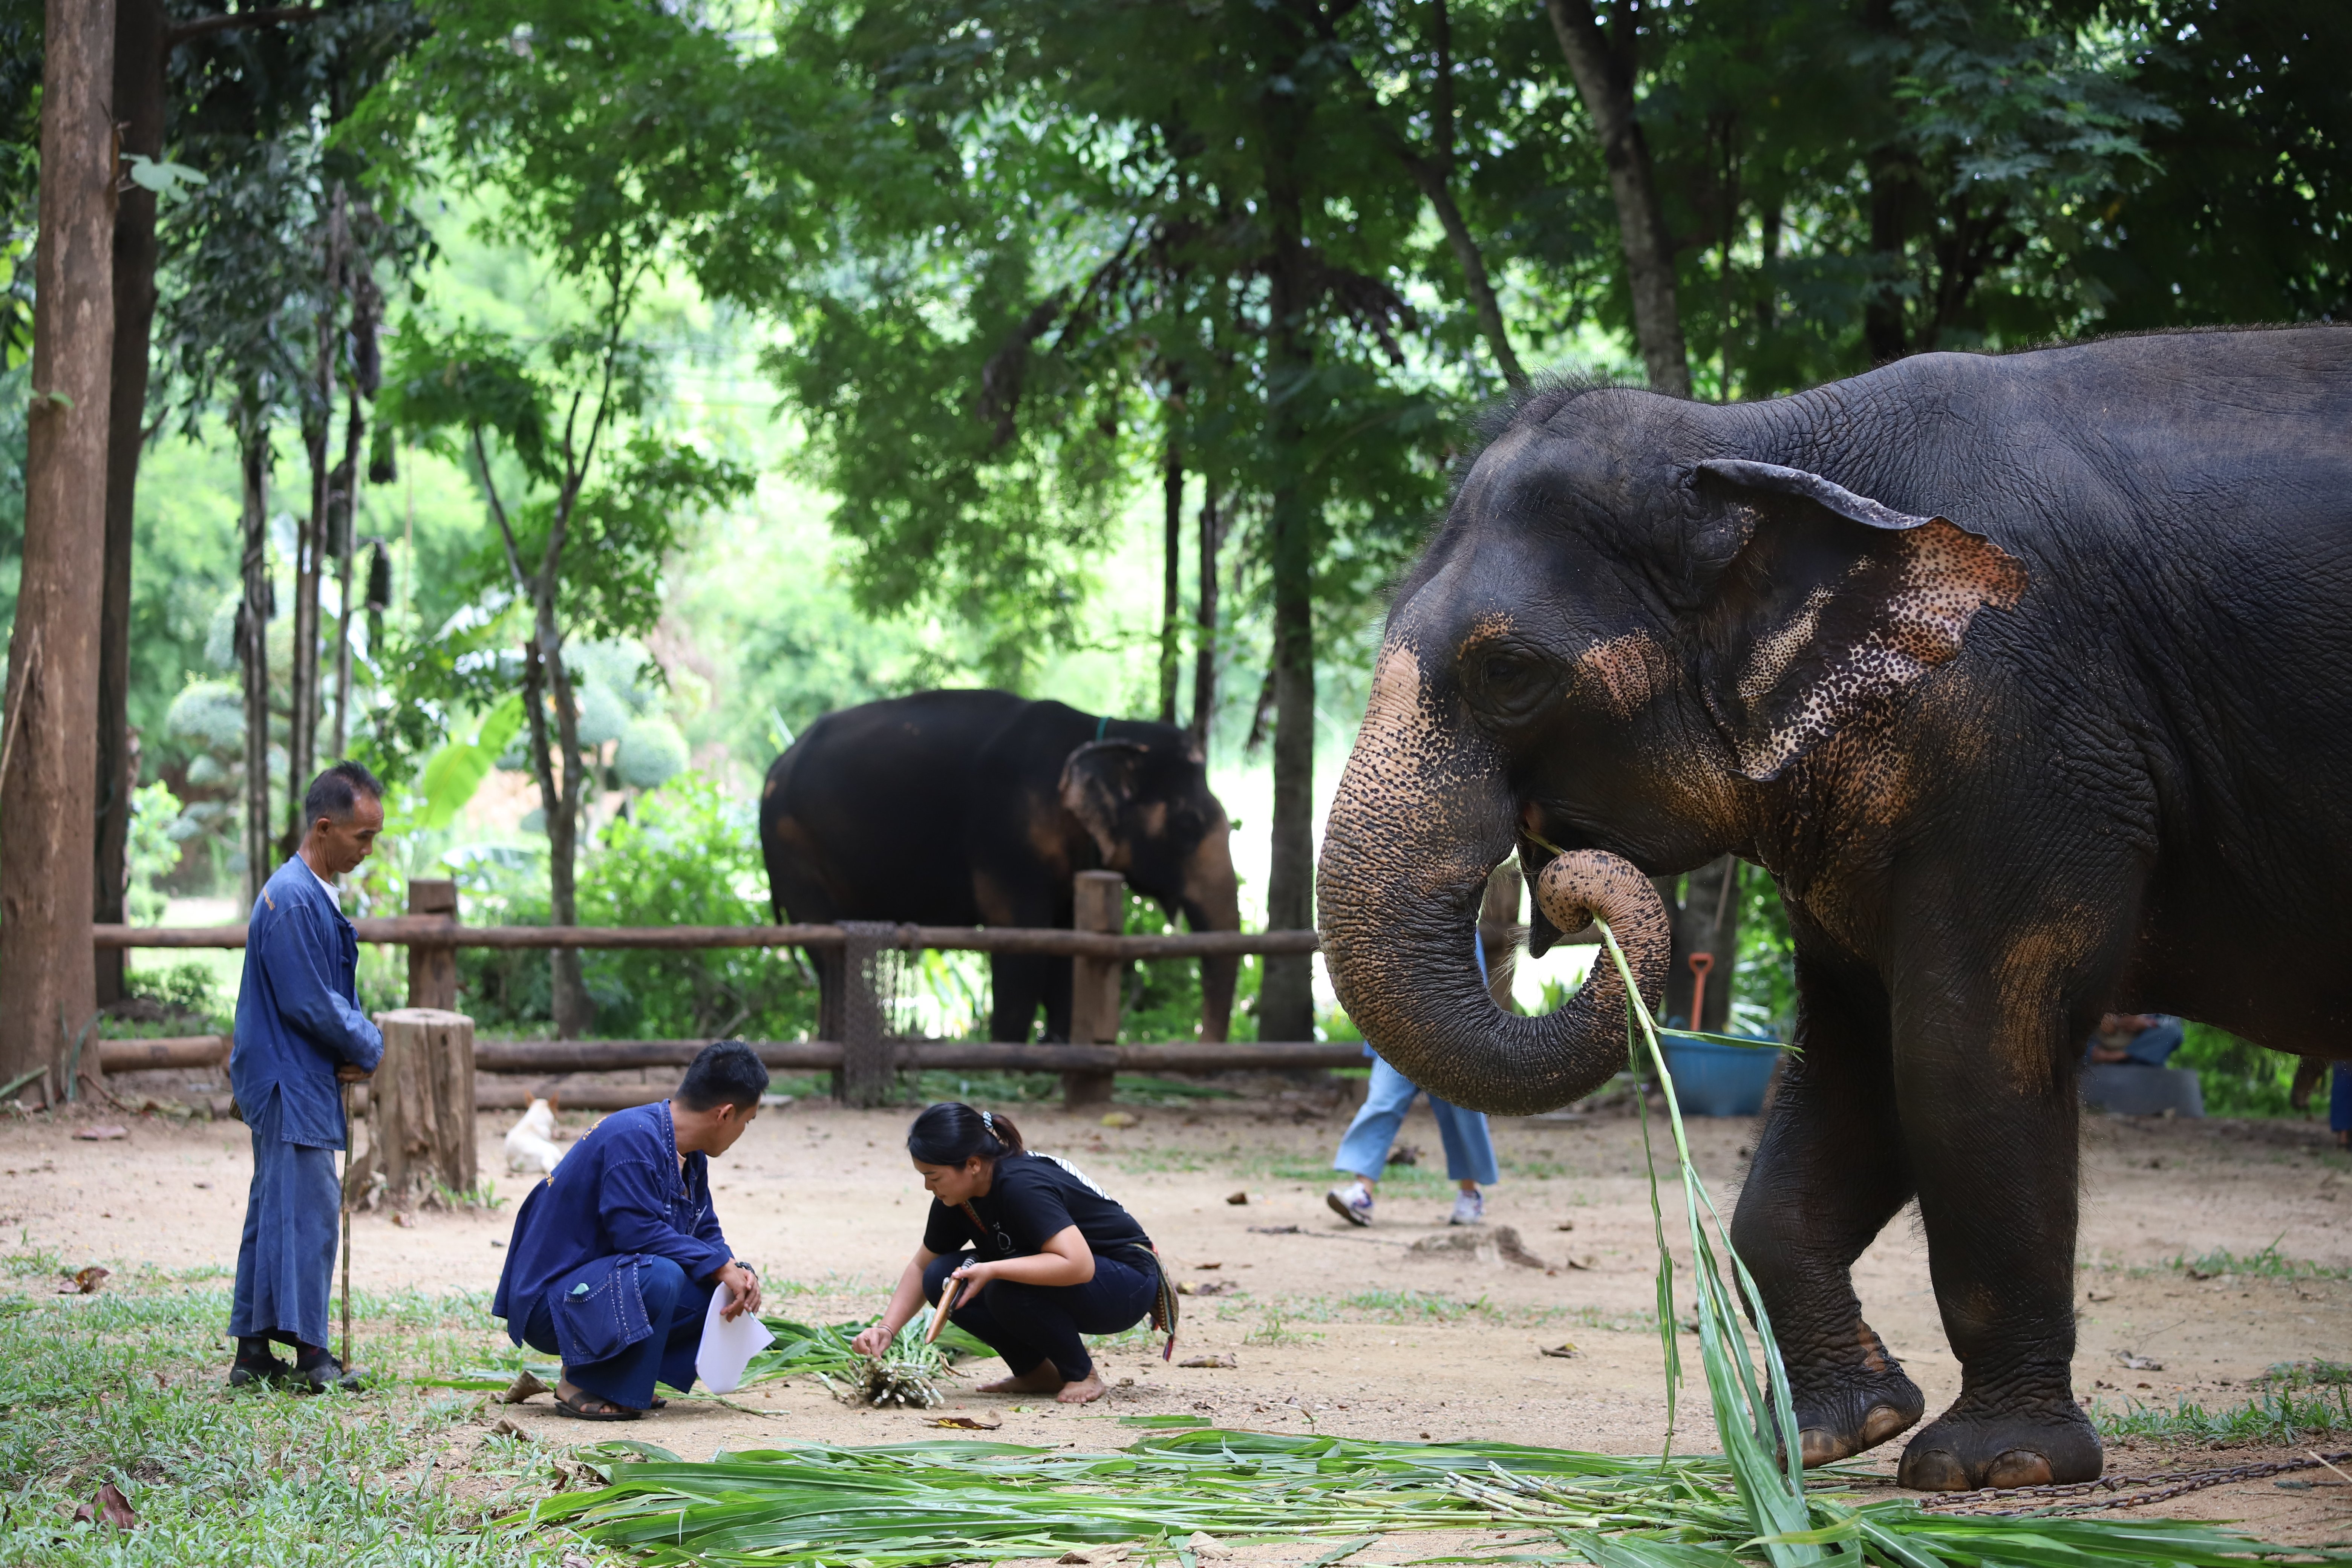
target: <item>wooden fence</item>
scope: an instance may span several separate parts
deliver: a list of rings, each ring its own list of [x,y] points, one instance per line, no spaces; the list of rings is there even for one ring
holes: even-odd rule
[[[459,948],[696,951],[745,947],[808,949],[843,984],[831,987],[841,1004],[820,1021],[819,1040],[751,1042],[772,1068],[829,1070],[838,1097],[855,1106],[887,1103],[901,1072],[931,1069],[1040,1071],[1061,1075],[1066,1103],[1078,1106],[1108,1100],[1118,1072],[1168,1074],[1328,1068],[1360,1063],[1360,1046],[1346,1042],[1118,1044],[1125,965],[1135,960],[1182,957],[1312,954],[1320,945],[1312,930],[1128,936],[1118,931],[1126,888],[1118,873],[1089,871],[1076,878],[1076,929],[920,926],[883,922],[668,928],[467,926],[459,920],[457,884],[446,880],[411,880],[408,915],[353,921],[360,942],[406,947],[409,960],[408,1007],[456,1010],[456,952]],[[891,1036],[874,979],[882,955],[926,949],[1068,956],[1075,962],[1070,1044],[932,1041]],[[683,1066],[707,1042],[698,1040],[481,1040],[473,1047],[476,1072],[545,1082],[569,1073]],[[97,1047],[104,1071],[217,1066],[226,1058],[226,1037],[102,1041]],[[98,925],[92,940],[100,948],[221,949],[245,946],[243,925],[175,928]],[[566,1094],[566,1102],[588,1110],[629,1097],[625,1091]],[[516,1089],[485,1084],[477,1100],[487,1108],[520,1099]]]

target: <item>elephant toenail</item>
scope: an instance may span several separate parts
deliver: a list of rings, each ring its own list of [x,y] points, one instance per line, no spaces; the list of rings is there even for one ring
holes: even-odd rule
[[[2028,1449],[2011,1449],[1998,1456],[1988,1468],[1984,1485],[2003,1489],[2046,1485],[2051,1483],[2053,1477],[2050,1462],[2044,1455]]]
[[[1950,1491],[1972,1489],[1965,1468],[1952,1452],[1939,1449],[1922,1451],[1915,1449],[1906,1454],[1898,1471],[1898,1484],[1910,1489],[1926,1491]]]
[[[1864,1448],[1875,1446],[1896,1435],[1910,1426],[1913,1418],[1891,1406],[1881,1405],[1872,1407],[1864,1422],[1861,1447]]]
[[[1831,1463],[1846,1457],[1846,1450],[1835,1435],[1824,1428],[1808,1427],[1800,1432],[1802,1464],[1808,1468]]]

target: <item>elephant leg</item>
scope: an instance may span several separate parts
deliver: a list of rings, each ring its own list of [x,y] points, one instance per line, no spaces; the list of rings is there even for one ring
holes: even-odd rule
[[[996,954],[992,958],[992,1040],[1024,1044],[1030,1039],[1039,1005],[1045,999],[1046,964],[1050,961],[1029,955]]]
[[[1800,951],[1797,1053],[1788,1058],[1733,1219],[1733,1242],[1756,1279],[1786,1362],[1804,1464],[1822,1465],[1869,1449],[1915,1425],[1925,1412],[1924,1397],[1863,1317],[1850,1267],[1912,1194],[1894,1095],[1886,999],[1874,975],[1809,962]]]
[[[1973,955],[1932,984],[1896,986],[1895,1089],[1929,1248],[1932,1281],[1948,1342],[1962,1366],[1962,1391],[1949,1408],[1911,1439],[1899,1469],[1903,1485],[1934,1491],[2094,1480],[2104,1468],[2100,1439],[2071,1393],[2079,1122],[2061,975],[2018,973],[2023,967]]]

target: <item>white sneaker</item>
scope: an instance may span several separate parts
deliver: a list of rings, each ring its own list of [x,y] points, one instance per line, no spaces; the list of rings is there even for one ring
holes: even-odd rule
[[[1358,1181],[1330,1190],[1327,1194],[1327,1203],[1331,1209],[1352,1225],[1362,1226],[1370,1225],[1374,1204],[1373,1194],[1363,1182]]]
[[[1482,1193],[1475,1191],[1457,1193],[1448,1224],[1457,1226],[1478,1225],[1484,1223],[1484,1200]]]

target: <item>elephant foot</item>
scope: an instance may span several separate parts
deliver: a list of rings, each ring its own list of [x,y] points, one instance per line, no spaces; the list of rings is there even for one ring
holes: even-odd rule
[[[2086,1416],[2069,1400],[2024,1410],[1974,1408],[1965,1394],[1960,1401],[1912,1439],[1900,1464],[1898,1484],[1919,1490],[1948,1491],[2073,1483],[2096,1479],[2104,1469],[2101,1442]]]
[[[1809,1468],[1838,1461],[1872,1448],[1916,1425],[1925,1412],[1924,1395],[1882,1350],[1880,1368],[1865,1373],[1849,1373],[1826,1385],[1793,1390],[1802,1465]]]

